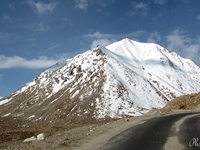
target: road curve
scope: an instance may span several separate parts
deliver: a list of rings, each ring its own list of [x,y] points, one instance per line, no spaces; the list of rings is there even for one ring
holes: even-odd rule
[[[183,145],[186,150],[200,150],[200,115],[195,115],[197,116],[190,117],[184,120],[185,121],[181,124],[179,133],[178,134],[179,142]]]
[[[183,113],[179,114],[176,114],[159,117],[157,117],[150,119],[143,123],[132,127],[113,137],[103,146],[98,150],[163,150],[164,146],[167,141],[168,137],[172,136],[173,133],[172,128],[174,124],[184,117],[190,115],[192,116],[190,117],[186,118],[180,126],[179,128],[179,132],[176,133],[178,138],[179,143],[183,145],[186,150],[200,149],[200,116],[198,115],[193,116],[192,115],[196,113]]]

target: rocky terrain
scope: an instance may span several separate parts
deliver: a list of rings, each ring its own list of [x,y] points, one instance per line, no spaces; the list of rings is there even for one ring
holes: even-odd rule
[[[163,108],[161,109],[166,110],[177,110],[181,109],[182,110],[200,110],[200,93],[194,93],[192,94],[183,95],[181,96],[176,98],[171,101]]]

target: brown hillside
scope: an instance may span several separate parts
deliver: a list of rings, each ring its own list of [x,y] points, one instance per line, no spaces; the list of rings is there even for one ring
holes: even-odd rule
[[[199,93],[189,94],[178,97],[169,102],[163,109],[166,110],[180,109],[187,110],[200,110],[200,91]]]

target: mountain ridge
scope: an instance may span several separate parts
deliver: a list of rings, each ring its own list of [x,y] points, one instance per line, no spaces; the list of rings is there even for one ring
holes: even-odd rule
[[[14,116],[21,117],[27,120],[35,122],[38,124],[55,124],[101,120],[119,118],[129,116],[136,116],[141,115],[152,109],[158,109],[164,107],[171,99],[184,94],[196,93],[200,91],[200,68],[191,61],[178,56],[175,52],[168,50],[156,44],[150,43],[142,43],[133,41],[129,39],[124,39],[106,47],[98,46],[94,48],[65,61],[60,62],[47,69],[30,82],[26,84],[10,95],[3,98],[0,102],[0,115],[5,117]]]

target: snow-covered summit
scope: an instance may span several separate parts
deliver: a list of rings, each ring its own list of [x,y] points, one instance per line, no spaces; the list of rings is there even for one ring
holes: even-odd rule
[[[143,43],[134,41],[126,38],[120,41],[114,43],[106,47],[106,48],[115,53],[121,56],[128,57],[126,58],[133,59],[141,60],[145,59],[145,56],[147,56],[148,49],[150,49],[152,55],[156,53],[159,49],[163,49],[162,47],[156,44],[152,43]]]
[[[72,59],[57,63],[43,72],[30,82],[26,84],[18,90],[10,95],[2,99],[0,115],[5,116],[11,115],[20,116],[24,118],[42,123],[52,120],[66,122],[90,120],[110,118],[117,118],[125,116],[134,116],[141,115],[149,110],[156,108],[160,108],[166,105],[172,98],[185,94],[200,92],[200,68],[190,60],[182,58],[174,52],[166,49],[154,43],[141,43],[128,39],[124,39],[105,47],[99,46],[76,56]]]
[[[161,78],[159,80],[163,79],[162,83],[163,82],[170,82],[167,84],[171,85],[172,79],[179,81],[184,83],[184,81],[180,81],[187,79],[186,76],[189,76],[192,80],[196,81],[189,86],[193,87],[193,86],[197,87],[200,82],[199,79],[198,81],[200,71],[199,73],[200,68],[191,61],[191,60],[183,58],[178,55],[174,52],[170,50],[168,50],[162,47],[157,44],[151,43],[142,43],[138,42],[128,39],[124,39],[120,41],[112,44],[106,47],[108,49],[114,53],[118,55],[119,56],[115,56],[116,59],[126,66],[132,70],[133,70],[148,80],[149,80],[153,77],[152,75],[157,78]],[[185,91],[189,92],[186,87]],[[182,91],[182,89],[178,88],[180,91]]]
[[[135,110],[136,115],[140,113],[144,111],[144,109],[148,110],[154,108],[158,108],[162,107],[169,101],[175,97],[185,94],[199,92],[200,90],[200,68],[194,64],[191,60],[185,59],[177,55],[177,54],[158,45],[153,43],[142,43],[130,40],[131,39],[124,39],[105,47],[107,48],[100,47],[107,56],[107,63],[105,66],[105,71],[107,75],[106,85],[108,89],[117,90],[118,85],[122,85],[125,90],[122,95],[123,99],[129,100],[133,100],[135,105],[139,108],[143,108],[143,111],[141,109],[136,111]],[[110,97],[110,99],[118,99],[120,98],[114,97]],[[104,105],[104,107],[108,107],[108,105]],[[126,110],[130,112],[130,108]],[[108,103],[109,99],[105,101]],[[109,104],[112,105],[113,101]]]
[[[123,57],[128,60],[133,62],[132,66],[135,65],[144,64],[149,65],[153,64],[156,65],[160,65],[160,63],[163,65],[167,62],[171,63],[179,68],[180,69],[187,70],[192,68],[192,69],[196,68],[199,69],[199,67],[194,64],[191,60],[187,59],[181,57],[171,50],[168,50],[157,44],[153,43],[143,43],[131,40],[127,38],[120,41],[114,43],[106,47],[107,49],[116,54]]]

